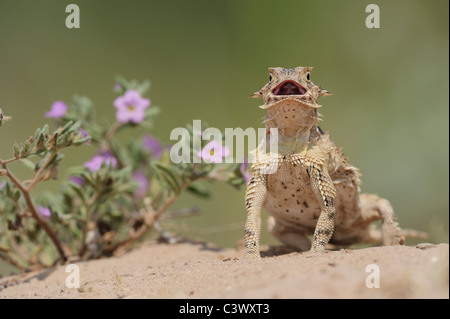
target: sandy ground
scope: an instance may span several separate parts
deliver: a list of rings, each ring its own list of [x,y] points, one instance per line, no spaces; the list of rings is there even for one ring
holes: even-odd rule
[[[283,249],[270,247],[262,247],[263,255],[262,260],[248,261],[242,259],[242,249],[227,249],[223,250],[207,244],[186,242],[171,245],[152,242],[147,242],[139,248],[121,256],[85,262],[73,262],[79,266],[80,274],[80,288],[66,288],[66,279],[69,274],[65,272],[67,266],[60,266],[42,271],[0,278],[0,298],[449,298],[449,244],[421,244],[414,246],[378,247],[360,249],[331,251],[317,256],[310,256],[306,253],[287,252]],[[371,279],[378,271],[366,267],[372,264],[378,265],[380,288],[366,288],[366,280],[369,275],[369,283],[375,283]]]

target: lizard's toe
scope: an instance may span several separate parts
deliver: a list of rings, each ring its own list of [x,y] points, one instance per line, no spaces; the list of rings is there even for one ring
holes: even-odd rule
[[[260,258],[260,253],[258,252],[246,252],[244,255],[244,259],[247,260],[256,259],[260,259],[261,257]]]
[[[386,246],[404,245],[405,239],[400,233],[399,233],[383,240],[383,245]]]
[[[310,248],[312,249],[305,253],[304,253],[306,258],[321,256],[329,252],[327,251],[329,250],[322,249],[318,249]]]

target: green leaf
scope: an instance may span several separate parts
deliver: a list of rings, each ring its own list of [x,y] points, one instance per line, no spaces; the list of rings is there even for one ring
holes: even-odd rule
[[[144,95],[146,92],[150,87],[150,81],[147,80],[145,81],[136,88],[141,94],[142,95]]]
[[[126,183],[120,184],[120,185],[116,187],[118,193],[127,193],[132,194],[136,191],[137,185],[137,183],[135,182],[128,182],[130,183]]]
[[[74,123],[73,121],[68,121],[70,122],[67,122],[63,128],[62,128],[60,132],[60,136],[61,136],[67,132],[71,128]]]
[[[84,193],[86,191],[81,188],[83,187],[71,181],[69,181],[68,184],[75,192],[79,197],[82,201],[84,204],[85,202]]]
[[[119,75],[120,76],[116,76],[115,81],[121,85],[121,87],[125,88],[125,90],[127,90],[129,85],[128,86],[128,81],[123,77]]]
[[[91,140],[91,137],[89,136],[85,136],[87,137],[84,137],[80,139],[76,140],[72,142],[72,145],[77,146],[79,146],[85,143],[90,140]]]
[[[157,106],[152,106],[148,108],[147,109],[145,112],[145,118],[148,119],[155,117],[159,114],[160,114],[160,108]]]
[[[171,189],[174,192],[178,194],[180,190],[180,182],[178,177],[174,171],[169,168],[158,162],[152,162],[152,165],[154,169],[157,173],[166,183]]]
[[[71,126],[68,131],[68,133],[71,133],[75,135],[80,134],[81,121],[78,121],[74,122]]]
[[[86,184],[87,185],[91,186],[93,189],[97,189],[97,186],[94,180],[92,180],[92,178],[91,174],[84,174],[84,180]]]
[[[31,144],[28,140],[27,142],[23,143],[21,147],[21,157],[24,157],[28,155],[30,150]]]
[[[36,167],[36,165],[33,161],[26,159],[20,159],[19,161],[26,167],[29,169],[34,171]]]
[[[59,217],[59,214],[56,212],[50,207],[51,214],[50,218],[51,222],[56,223],[54,224],[59,223],[61,222],[61,221]]]
[[[41,131],[41,133],[46,134],[50,133],[49,132],[49,125],[47,124],[45,124]]]
[[[244,179],[239,177],[240,178],[233,178],[229,180],[228,179],[228,183],[238,189],[240,189],[241,186],[245,184],[245,183]]]
[[[120,84],[122,88],[122,91],[132,90],[136,90],[142,95],[144,95],[147,90],[149,89],[150,85],[150,81],[147,80],[141,83],[134,79],[129,81],[124,78],[125,77],[120,76],[116,76],[116,82]]]
[[[4,187],[5,195],[10,198],[13,197],[11,196],[12,194],[11,186],[9,182],[8,181]]]
[[[208,189],[203,185],[199,183],[193,183],[188,186],[187,191],[191,192],[193,194],[203,198],[210,198],[211,196],[211,191]]]
[[[38,137],[41,133],[41,128],[37,128],[34,135],[36,141],[38,138]]]
[[[20,196],[21,196],[21,192],[18,190],[17,189],[14,193],[14,197],[12,198],[16,201],[19,200]]]
[[[16,158],[20,158],[20,150],[19,145],[15,142],[13,145],[13,149],[14,157]]]
[[[74,95],[73,98],[73,102],[75,106],[83,108],[91,108],[94,106],[92,101],[87,97],[86,96]]]
[[[45,136],[46,135],[40,132],[39,133],[36,139],[36,148],[40,149],[45,147],[46,141]]]

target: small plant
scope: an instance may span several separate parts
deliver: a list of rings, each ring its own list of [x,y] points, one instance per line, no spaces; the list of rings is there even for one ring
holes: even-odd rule
[[[116,113],[116,121],[112,124],[100,124],[96,117],[93,102],[86,97],[75,95],[70,106],[62,101],[55,102],[45,116],[56,121],[57,129],[52,131],[48,125],[38,129],[22,143],[14,143],[11,159],[0,159],[0,258],[22,270],[34,267],[48,267],[58,262],[64,262],[70,257],[76,256],[87,259],[113,255],[119,248],[125,248],[145,237],[171,205],[183,192],[190,192],[202,197],[209,197],[209,192],[201,183],[205,181],[219,181],[238,187],[244,183],[247,177],[244,164],[216,164],[214,160],[208,162],[173,164],[169,155],[170,148],[163,146],[159,139],[145,132],[141,138],[124,141],[116,136],[118,132],[126,129],[147,131],[151,129],[160,109],[152,105],[149,99],[143,97],[149,86],[149,82],[140,83],[119,78],[114,88],[118,96],[113,103]],[[69,147],[96,148],[96,155],[78,166],[69,168],[69,178],[60,182],[60,187],[57,193],[44,192],[37,195],[33,193],[36,185],[51,179],[58,179],[58,166],[63,159],[63,150]],[[18,180],[11,168],[16,161],[30,169],[30,179]],[[190,154],[194,156],[214,155],[211,142],[204,145],[201,154]],[[0,126],[12,118],[5,116],[0,108]],[[192,136],[197,133],[188,124],[187,129]],[[224,156],[225,149],[214,156]]]

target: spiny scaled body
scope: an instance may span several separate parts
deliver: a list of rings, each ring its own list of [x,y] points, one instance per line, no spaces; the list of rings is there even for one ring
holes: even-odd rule
[[[317,104],[318,97],[331,94],[310,81],[312,67],[297,67],[292,69],[276,68],[269,68],[270,80],[262,89],[251,96],[263,99],[264,103],[260,108],[267,110],[265,118],[266,129],[269,138],[271,128],[278,128],[278,152],[274,154],[266,153],[262,142],[255,153],[256,156],[246,194],[247,221],[245,227],[245,258],[260,258],[259,247],[261,227],[261,208],[265,207],[271,216],[269,220],[269,231],[283,243],[303,251],[323,252],[327,243],[346,245],[363,242],[368,243],[381,241],[385,245],[404,244],[404,237],[397,223],[392,207],[388,201],[377,196],[359,193],[360,175],[357,169],[347,163],[347,159],[331,140],[328,134],[323,132],[317,125],[320,115],[317,110],[321,106]],[[382,218],[381,231],[374,228],[371,223]],[[312,234],[312,244],[309,238]],[[267,168],[273,169],[268,173]]]

